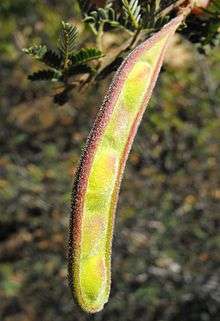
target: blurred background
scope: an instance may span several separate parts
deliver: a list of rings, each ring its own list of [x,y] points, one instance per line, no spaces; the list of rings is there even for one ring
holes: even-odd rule
[[[83,321],[87,320],[126,321],[218,321],[220,310],[219,275],[219,247],[220,241],[218,232],[220,203],[219,145],[220,115],[220,48],[214,49],[208,57],[199,55],[194,46],[179,37],[174,40],[149,106],[139,130],[128,161],[117,210],[113,249],[112,270],[112,288],[109,302],[103,311],[93,316],[85,315],[74,303],[68,286],[66,264],[71,191],[73,176],[81,151],[95,115],[111,78],[90,87],[83,94],[74,92],[71,100],[63,106],[53,104],[51,86],[46,83],[32,83],[27,80],[27,74],[40,67],[22,52],[22,48],[41,42],[51,45],[55,41],[62,19],[71,21],[83,30],[75,1],[3,0],[0,4],[0,94],[1,98],[0,109],[0,321]],[[110,42],[117,44],[117,35],[110,35]],[[90,42],[87,34],[81,41]]]

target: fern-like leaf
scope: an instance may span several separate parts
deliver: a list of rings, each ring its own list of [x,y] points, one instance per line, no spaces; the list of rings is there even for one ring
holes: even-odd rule
[[[55,52],[49,49],[44,45],[37,45],[27,48],[23,48],[23,52],[24,52],[37,60],[42,62],[48,66],[54,68],[59,69],[59,68],[61,64],[61,57]]]
[[[86,63],[92,60],[95,60],[101,58],[103,55],[101,51],[95,48],[83,48],[77,52],[69,57],[69,61],[70,60],[72,65],[77,65]]]
[[[49,70],[49,69],[47,70],[42,70],[35,72],[32,74],[28,76],[28,79],[32,81],[48,81],[46,80],[56,81],[60,80],[61,74],[58,72],[53,70]]]
[[[45,45],[35,45],[33,46],[32,46],[28,48],[23,48],[22,51],[34,58],[36,59],[41,60],[43,56],[44,56],[48,49],[47,48]]]
[[[54,68],[59,69],[60,66],[62,61],[61,57],[55,52],[51,50],[47,50],[41,59],[41,61],[50,67]]]
[[[93,73],[93,69],[89,66],[85,64],[81,64],[79,65],[74,66],[70,67],[67,71],[67,74],[69,77],[74,76],[79,74],[92,73]]]
[[[138,0],[122,0],[123,8],[126,18],[129,19],[129,20],[131,24],[134,29],[138,29],[140,25],[141,13],[141,7]]]
[[[68,59],[69,55],[71,55],[73,52],[75,48],[77,37],[78,33],[77,28],[69,23],[62,21],[62,26],[60,35],[58,43],[58,48],[61,53],[62,57],[64,57],[64,59]]]

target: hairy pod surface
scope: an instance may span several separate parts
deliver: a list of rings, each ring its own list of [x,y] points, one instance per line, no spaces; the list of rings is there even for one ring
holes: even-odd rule
[[[179,16],[164,26],[162,30],[155,34],[135,49],[125,60],[115,76],[102,106],[97,116],[87,141],[74,182],[72,208],[70,224],[69,255],[69,281],[75,298],[83,310],[89,313],[94,313],[100,311],[108,300],[111,280],[111,253],[114,219],[120,185],[126,161],[139,124],[151,95],[161,67],[166,49],[170,39],[184,17]]]

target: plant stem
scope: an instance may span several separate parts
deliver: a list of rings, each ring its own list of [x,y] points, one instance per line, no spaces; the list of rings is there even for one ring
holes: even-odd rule
[[[102,40],[103,34],[104,22],[103,22],[101,23],[100,24],[99,29],[98,29],[96,41],[97,45],[97,47],[102,53]]]
[[[156,16],[159,17],[163,17],[170,13],[172,11],[176,8],[180,7],[182,4],[186,2],[186,0],[179,0],[172,3],[172,4],[167,7],[163,9],[161,9],[156,12]],[[193,1],[195,0],[191,1],[189,0],[189,3],[195,2]]]
[[[136,30],[135,34],[134,34],[130,44],[126,49],[126,50],[130,49],[134,47],[138,41],[141,33],[141,29],[140,28]]]

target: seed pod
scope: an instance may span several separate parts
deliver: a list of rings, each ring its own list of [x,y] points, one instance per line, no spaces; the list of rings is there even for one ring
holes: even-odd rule
[[[125,60],[114,78],[103,104],[98,114],[86,144],[74,182],[72,209],[70,225],[69,258],[69,281],[75,297],[82,309],[89,313],[94,313],[101,310],[109,297],[111,277],[111,253],[114,219],[120,185],[126,161],[139,124],[151,95],[163,61],[165,52],[170,39],[183,19],[182,14],[163,27],[163,29],[137,47]]]

